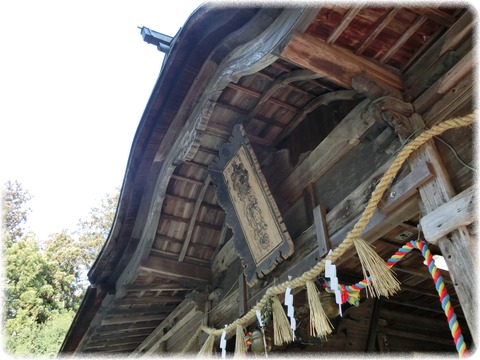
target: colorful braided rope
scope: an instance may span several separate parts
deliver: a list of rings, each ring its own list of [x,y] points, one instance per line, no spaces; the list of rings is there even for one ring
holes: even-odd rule
[[[436,289],[438,293],[442,307],[447,318],[452,337],[453,337],[457,352],[459,353],[460,357],[466,357],[468,352],[457,318],[450,301],[450,297],[447,291],[444,280],[436,266],[432,255],[426,243],[421,240],[413,240],[408,242],[400,248],[386,261],[386,265],[390,268],[403,259],[403,257],[415,248],[421,251],[422,254],[426,261],[427,266],[435,284]],[[343,293],[345,292],[357,294],[360,290],[365,288],[372,283],[370,277],[352,285],[339,285]],[[343,298],[347,299],[351,303],[358,306],[355,301],[349,296],[341,298],[344,303]],[[326,290],[328,291],[328,286]]]

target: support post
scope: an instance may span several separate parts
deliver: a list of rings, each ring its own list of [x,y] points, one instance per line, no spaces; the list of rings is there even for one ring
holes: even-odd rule
[[[475,258],[476,250],[466,226],[461,226],[448,235],[440,238],[436,242],[445,258],[458,297],[473,339],[478,339],[476,320],[477,303],[476,298],[476,276],[477,262]],[[424,216],[446,203],[455,196],[449,175],[432,139],[412,154],[408,160],[412,170],[426,166],[427,162],[431,164],[436,175],[433,180],[419,187]],[[414,130],[425,127],[422,117],[417,114],[413,114],[410,119]]]

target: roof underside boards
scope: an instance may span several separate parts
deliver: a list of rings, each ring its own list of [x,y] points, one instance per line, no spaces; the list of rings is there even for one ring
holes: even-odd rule
[[[89,275],[92,284],[103,297],[94,307],[82,306],[62,347],[62,352],[149,353],[180,350],[193,334],[210,306],[215,309],[208,314],[208,325],[220,327],[239,317],[239,301],[253,307],[269,284],[300,274],[316,262],[317,243],[312,208],[323,205],[331,247],[337,246],[361,213],[375,185],[401,146],[399,135],[403,125],[367,115],[373,100],[388,97],[404,112],[404,100],[429,126],[451,117],[472,112],[472,14],[467,8],[362,6],[354,7],[326,4],[320,8],[286,9],[222,8],[202,7],[188,20],[175,41],[149,101],[133,143],[114,226],[106,244]],[[234,125],[242,123],[296,248],[294,254],[254,286],[247,288],[245,299],[240,299],[239,276],[242,269],[215,185],[207,168],[219,155],[219,148],[230,139]],[[412,251],[394,269],[403,289],[388,300],[363,299],[359,308],[350,308],[328,343],[309,343],[303,351],[433,351],[456,351],[431,278],[419,251]],[[420,213],[418,188],[436,176],[429,168],[413,171],[406,165],[394,181],[395,196],[387,194],[365,237],[385,260],[407,241],[417,239]],[[437,148],[456,194],[473,186],[473,173],[456,159],[472,163],[472,128],[464,128],[441,136],[456,152],[437,139]],[[363,278],[357,255],[348,251],[337,265],[341,283],[352,283]],[[449,271],[441,271],[467,342],[471,342],[471,335]],[[205,309],[195,301],[195,311],[186,312],[185,298],[209,293]],[[416,319],[424,330],[419,330],[407,319]],[[302,290],[295,295],[299,303],[305,300]],[[431,253],[440,254],[439,246],[430,245]],[[185,322],[179,323],[178,314],[185,314]],[[276,351],[300,350],[283,347]],[[372,325],[378,336],[372,339]],[[366,126],[357,126],[361,118]]]

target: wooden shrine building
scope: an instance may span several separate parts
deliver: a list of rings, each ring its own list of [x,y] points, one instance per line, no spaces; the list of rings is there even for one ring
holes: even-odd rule
[[[196,354],[210,337],[213,341],[213,355],[220,357],[223,339],[226,353],[233,356],[237,334],[231,327],[223,337],[224,326],[241,321],[241,330],[252,333],[247,356],[252,354],[257,329],[256,306],[264,323],[265,342],[271,354],[300,353],[445,353],[453,355],[465,348],[472,354],[478,341],[476,322],[476,266],[474,130],[474,44],[476,13],[468,6],[460,3],[403,7],[365,3],[357,6],[315,3],[284,8],[272,4],[268,7],[201,5],[173,38],[142,28],[144,39],[166,53],[161,71],[134,137],[116,214],[109,237],[88,275],[91,283],[59,353],[145,356],[173,353]],[[361,240],[370,244],[398,281],[399,287],[387,297],[368,294],[369,284],[363,273],[357,243],[340,251],[341,245],[360,219],[386,171],[415,139],[437,128],[441,129],[411,153],[384,187],[370,219],[361,230]],[[322,270],[309,278],[334,329],[326,336],[313,336],[309,326],[312,309],[305,286],[292,286],[272,295],[282,301],[293,294],[295,340],[275,345],[271,318],[272,288],[301,277],[315,267],[325,269],[331,258],[337,275],[330,278]],[[425,244],[431,260],[418,247],[398,252],[411,244]],[[340,316],[336,296],[343,302]],[[366,272],[373,284],[376,273]],[[449,270],[439,265],[443,258]],[[358,289],[349,294],[347,287]],[[332,287],[338,279],[338,291]]]

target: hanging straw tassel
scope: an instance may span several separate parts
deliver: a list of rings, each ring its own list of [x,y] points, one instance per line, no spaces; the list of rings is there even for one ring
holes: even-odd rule
[[[201,359],[202,358],[210,358],[212,355],[215,338],[215,336],[211,333],[210,333],[207,339],[197,355],[197,358]]]
[[[306,281],[307,294],[308,302],[310,310],[310,335],[316,337],[325,337],[333,331],[333,327],[330,321],[326,315],[323,309],[322,305],[318,296],[317,289],[313,281],[310,280]]]
[[[243,331],[243,327],[239,324],[237,324],[236,329],[236,340],[235,347],[234,358],[241,358],[245,357],[246,350],[245,339],[245,335]]]
[[[290,324],[285,313],[282,305],[279,300],[277,296],[272,296],[272,315],[273,319],[274,339],[274,344],[278,346],[283,344],[292,342],[293,336],[290,326]]]
[[[363,274],[365,279],[371,278],[371,284],[366,288],[368,293],[372,296],[378,298],[382,296],[388,297],[395,294],[396,292],[400,290],[400,282],[395,277],[384,261],[374,250],[372,246],[362,239],[358,238],[353,241],[362,266]]]

